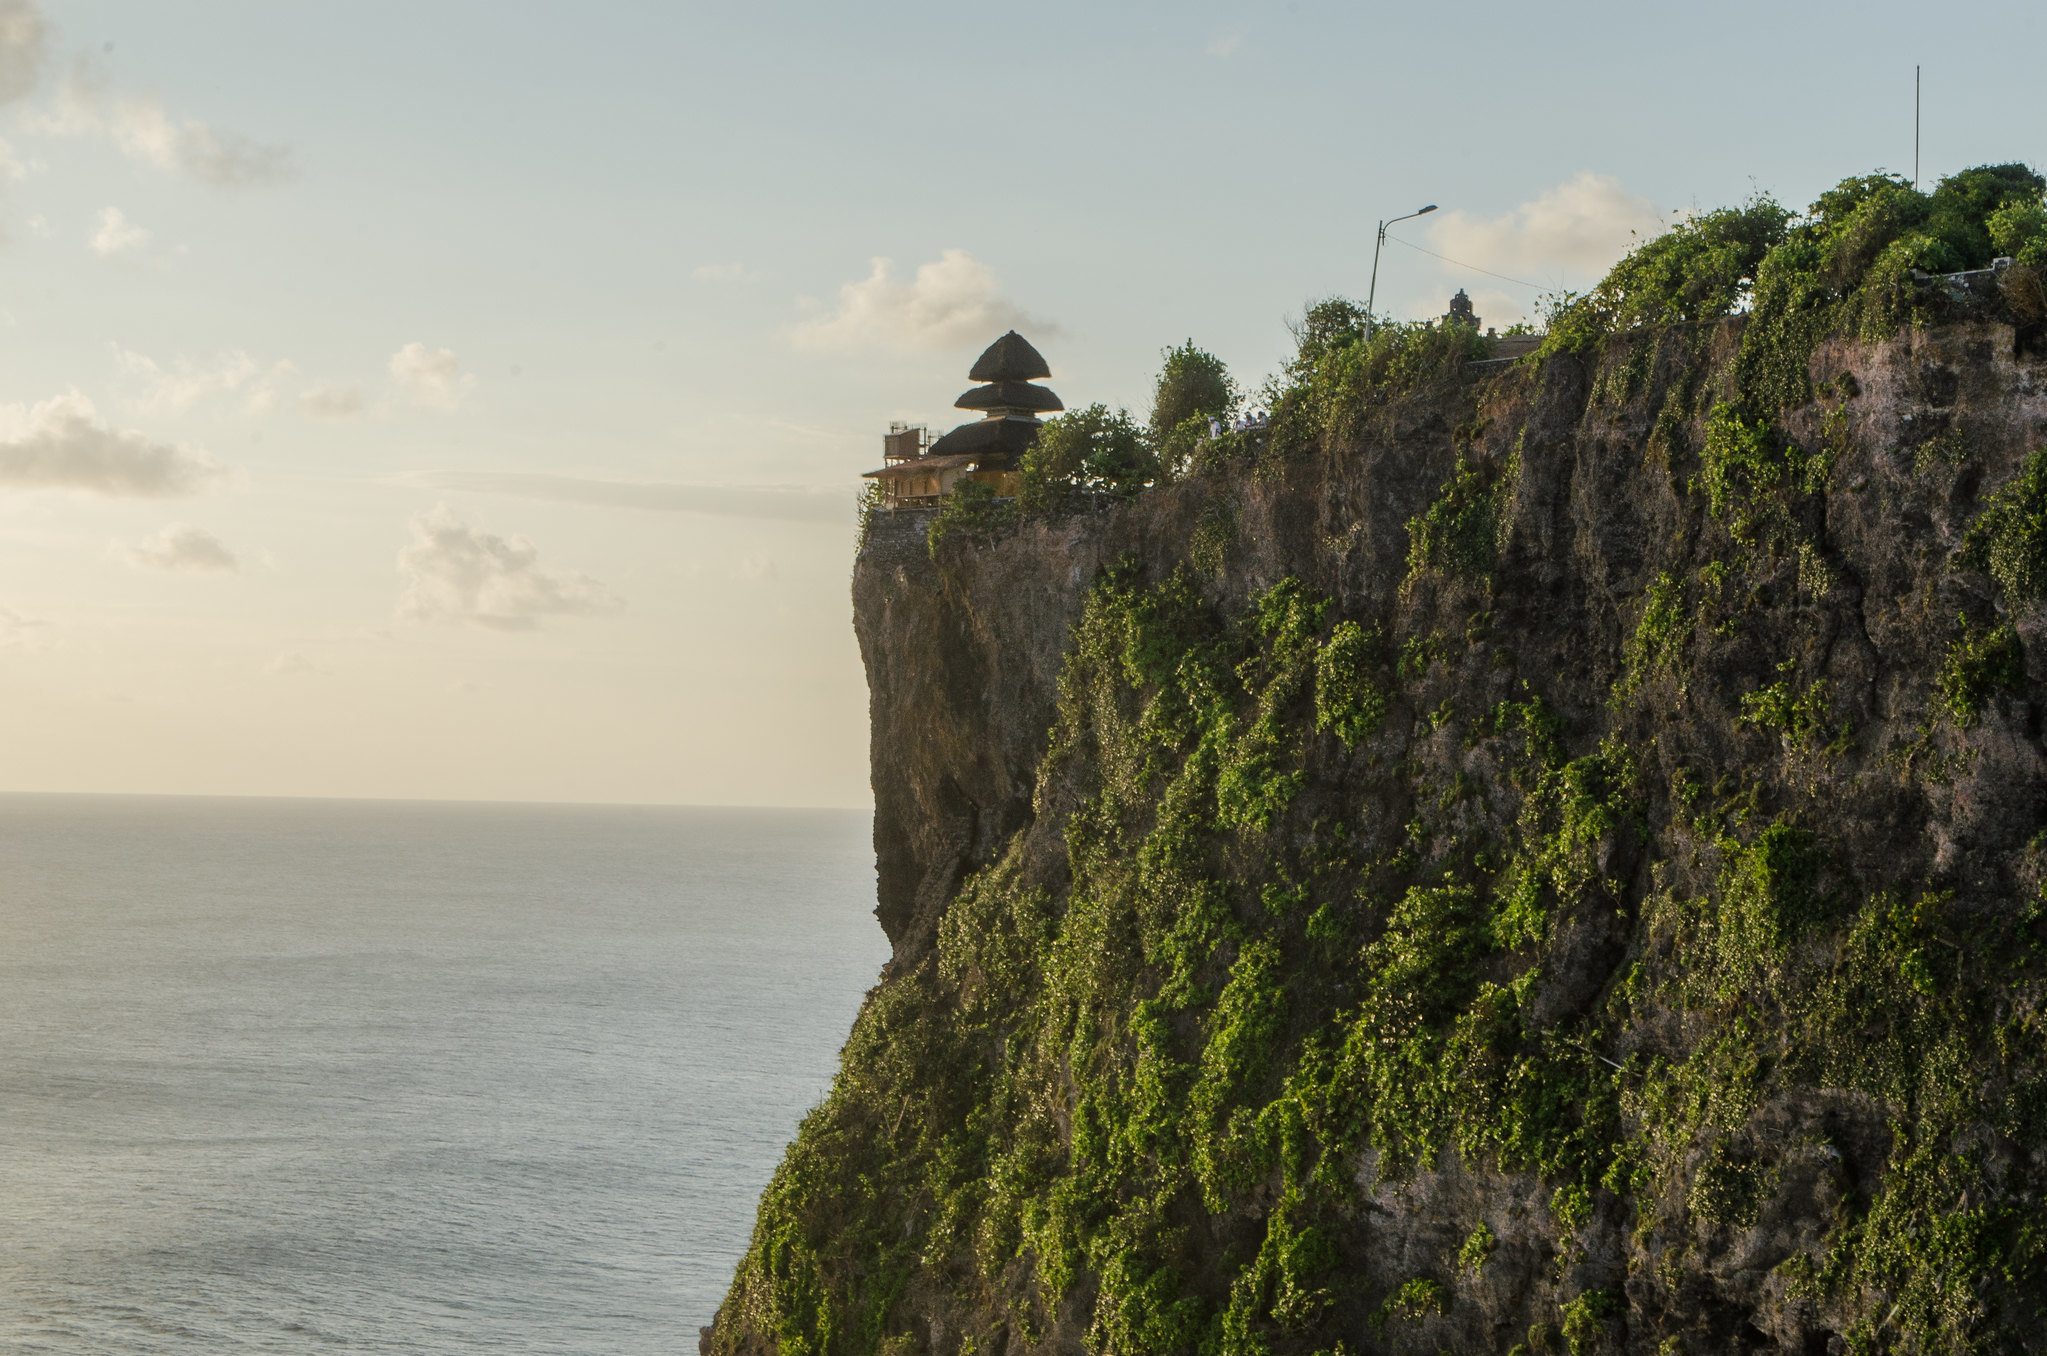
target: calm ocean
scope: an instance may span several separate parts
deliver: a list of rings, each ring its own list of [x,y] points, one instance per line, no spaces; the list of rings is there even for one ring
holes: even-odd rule
[[[822,1096],[857,1004],[887,954],[877,923],[865,813],[231,800],[0,796],[0,1350],[10,1353],[457,1352],[660,1354],[694,1351],[749,1233],[754,1202],[803,1112]]]

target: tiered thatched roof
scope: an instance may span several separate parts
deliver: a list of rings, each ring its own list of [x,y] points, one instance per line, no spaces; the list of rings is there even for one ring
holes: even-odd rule
[[[955,407],[985,412],[984,420],[960,426],[937,440],[930,449],[934,455],[977,453],[984,470],[1009,469],[1033,441],[1041,424],[1038,415],[1064,408],[1054,391],[1030,383],[1051,375],[1042,354],[1013,329],[988,346],[970,370],[970,379],[980,384],[960,396]]]
[[[961,395],[955,403],[956,408],[979,411],[1007,408],[1041,412],[1057,412],[1065,408],[1056,394],[1048,388],[1024,382],[1007,380],[974,387]]]
[[[1030,343],[1014,330],[1009,330],[986,349],[970,370],[970,381],[981,382],[1027,381],[1050,378],[1051,372],[1044,358]]]

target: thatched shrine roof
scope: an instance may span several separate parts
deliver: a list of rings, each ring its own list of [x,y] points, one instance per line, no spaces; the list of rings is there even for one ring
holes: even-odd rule
[[[970,380],[977,382],[1021,382],[1050,377],[1050,370],[1041,354],[1016,331],[1010,330],[988,347],[976,361],[969,373]]]
[[[955,428],[932,444],[930,455],[972,454],[982,461],[984,469],[997,469],[987,466],[990,461],[1020,457],[1028,448],[1042,426],[1037,420],[1023,417],[987,418]]]
[[[961,395],[955,403],[956,408],[968,410],[1016,409],[1042,412],[1060,411],[1065,408],[1055,393],[1048,388],[1020,381],[1005,380],[974,387]]]

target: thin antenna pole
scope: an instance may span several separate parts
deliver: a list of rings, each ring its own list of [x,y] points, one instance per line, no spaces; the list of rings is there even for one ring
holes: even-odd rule
[[[1920,65],[1915,64],[1914,135],[1914,161],[1913,186],[1915,190],[1920,176],[1921,69]]]

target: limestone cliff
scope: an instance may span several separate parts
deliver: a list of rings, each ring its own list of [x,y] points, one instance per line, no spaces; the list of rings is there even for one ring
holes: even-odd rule
[[[895,953],[845,1049],[843,1070],[764,1199],[758,1236],[705,1346],[714,1352],[2026,1350],[2047,1323],[2047,1141],[2042,701],[2047,672],[2047,363],[2007,323],[1959,320],[1814,350],[1808,397],[1761,426],[1735,407],[1740,320],[1633,331],[1581,352],[1499,366],[1461,363],[1296,449],[1211,468],[1117,504],[926,549],[919,515],[878,515],[862,545],[852,593],[871,694],[880,914]]]

